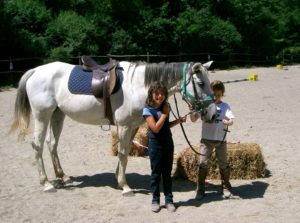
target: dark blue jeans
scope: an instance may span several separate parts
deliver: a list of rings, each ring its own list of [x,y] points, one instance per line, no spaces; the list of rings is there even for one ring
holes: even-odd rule
[[[168,142],[161,143],[154,139],[150,139],[149,146],[149,155],[151,167],[151,181],[150,186],[153,197],[152,202],[160,202],[160,180],[162,176],[164,194],[166,203],[173,203],[172,186],[171,172],[172,170],[173,158],[174,148],[173,141]]]

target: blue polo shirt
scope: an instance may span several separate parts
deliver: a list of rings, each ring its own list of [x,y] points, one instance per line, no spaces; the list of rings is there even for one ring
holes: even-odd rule
[[[150,129],[149,139],[156,140],[163,144],[168,143],[172,143],[173,145],[172,134],[170,128],[169,122],[169,118],[168,117],[165,121],[163,126],[158,133],[155,133]],[[158,121],[161,116],[162,112],[162,107],[156,108],[150,106],[146,106],[143,110],[143,115],[144,119],[146,116],[153,116],[156,122],[157,121]]]

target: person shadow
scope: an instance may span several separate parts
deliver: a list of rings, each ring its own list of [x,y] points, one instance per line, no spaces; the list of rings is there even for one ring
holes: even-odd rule
[[[232,191],[232,195],[230,199],[252,199],[263,198],[266,191],[269,185],[268,183],[261,181],[257,180],[243,185],[237,186],[233,186]],[[196,200],[194,197],[184,201],[180,201],[175,203],[176,207],[185,206],[193,206],[198,207],[206,203],[207,203],[219,201],[225,200],[224,199],[221,192],[221,188],[220,184],[217,185],[213,184],[209,184],[207,188],[206,189],[205,197],[204,198],[200,200]]]

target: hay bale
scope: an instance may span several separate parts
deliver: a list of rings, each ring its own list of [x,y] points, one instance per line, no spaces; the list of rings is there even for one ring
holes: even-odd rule
[[[238,144],[227,144],[228,157],[231,170],[231,179],[252,179],[261,178],[265,176],[265,170],[266,164],[265,164],[261,149],[259,145],[254,143],[242,143]],[[174,173],[174,178],[181,178],[188,179],[192,181],[196,182],[197,178],[197,174],[199,165],[200,156],[195,154],[190,148],[185,148],[177,154],[177,167]],[[207,179],[220,179],[219,171],[215,153],[213,153],[210,165],[210,168]],[[194,147],[199,151],[199,145]]]
[[[113,156],[117,156],[118,150],[118,140],[119,142],[117,131],[118,130],[115,129],[111,130],[112,143],[111,148],[111,153]]]
[[[129,155],[132,156],[146,156],[147,150],[147,149],[143,147],[146,146],[147,147],[149,143],[149,129],[147,125],[148,124],[142,124],[138,129],[133,139],[130,152]],[[116,130],[112,130],[111,132],[112,140],[112,148],[111,146],[112,155],[117,156],[118,152],[118,144],[119,140],[118,135]]]

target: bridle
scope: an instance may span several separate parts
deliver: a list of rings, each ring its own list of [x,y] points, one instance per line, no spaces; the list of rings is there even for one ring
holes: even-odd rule
[[[188,64],[184,64],[183,68],[183,72],[181,84],[181,88],[180,92],[182,96],[182,98],[189,106],[194,108],[196,112],[202,112],[203,110],[204,109],[208,107],[208,105],[212,103],[213,101],[213,97],[210,95],[206,95],[202,97],[199,97],[199,96],[194,78],[192,77],[197,73],[191,73],[187,81],[186,75],[188,74],[187,70]],[[194,94],[193,96],[190,92],[188,92],[186,87],[191,81],[192,83]],[[201,82],[198,84],[203,86],[203,82]]]

